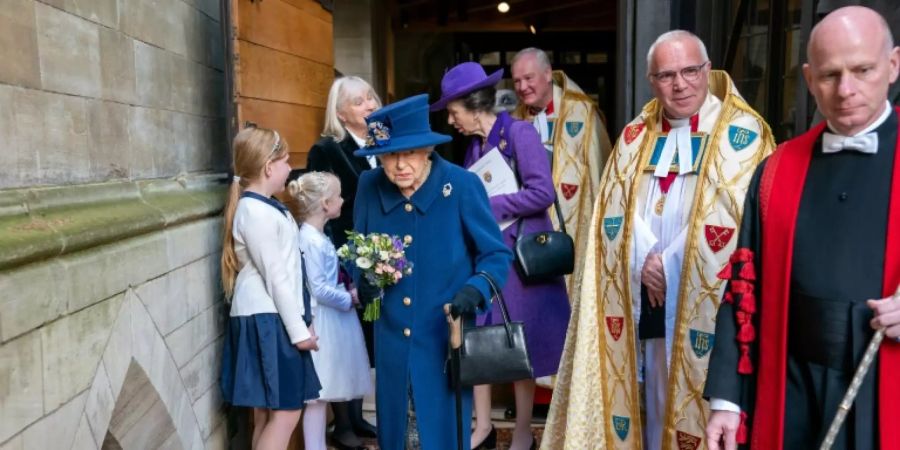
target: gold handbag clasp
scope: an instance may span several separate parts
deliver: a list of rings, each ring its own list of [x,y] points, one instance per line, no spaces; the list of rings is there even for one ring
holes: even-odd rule
[[[548,236],[546,234],[542,233],[537,238],[537,242],[542,245],[546,244],[548,240]]]

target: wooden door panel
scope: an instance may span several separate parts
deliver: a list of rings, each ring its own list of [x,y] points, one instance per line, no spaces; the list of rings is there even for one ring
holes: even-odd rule
[[[239,39],[298,56],[330,66],[334,66],[333,27],[329,13],[327,20],[289,3],[278,0],[266,0],[253,3],[243,1],[239,2],[240,27],[238,31]],[[317,3],[315,7],[327,14]],[[295,1],[298,4],[308,3]]]
[[[309,148],[318,139],[323,127],[325,106],[328,92],[334,76],[333,23],[331,13],[314,0],[230,0],[231,46],[232,101],[234,106],[234,125],[250,121],[264,127],[277,129],[290,143],[291,163],[295,168],[304,166]]]
[[[312,144],[309,140],[310,136],[314,136],[313,142],[317,140],[322,130],[321,122],[324,115],[324,108],[244,98],[241,105],[245,114],[257,118],[260,125],[265,124],[280,131],[287,141],[291,151],[291,167],[301,167],[306,165],[306,153]]]

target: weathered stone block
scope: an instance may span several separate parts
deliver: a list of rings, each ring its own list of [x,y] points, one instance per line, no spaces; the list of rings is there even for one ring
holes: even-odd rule
[[[156,173],[154,167],[153,160],[154,142],[159,145],[157,138],[161,138],[158,123],[160,114],[158,110],[149,108],[133,107],[129,109],[129,134],[131,142],[131,152],[128,164],[130,177],[134,179],[141,178],[154,178]]]
[[[103,28],[99,32],[101,70],[102,88],[102,94],[104,98],[126,103],[134,103],[137,98],[135,90],[135,70],[134,41],[128,37],[117,31]]]
[[[123,293],[129,286],[137,285],[163,274],[168,270],[165,243],[165,235],[161,233],[153,233],[118,242],[114,244],[76,253],[61,259],[64,266],[69,273],[70,284],[68,290],[70,294],[68,311],[76,311],[117,294]],[[104,276],[96,276],[99,271]]]
[[[122,13],[122,31],[128,35],[166,50],[184,56],[188,56],[188,36],[193,24],[193,17],[200,12],[180,0],[159,0],[152,2],[141,0],[121,0]]]
[[[123,304],[113,327],[105,350],[103,355],[102,364],[106,371],[113,397],[118,398],[120,392],[133,357],[132,340],[132,310],[135,302],[139,303],[133,290],[129,289],[125,294]]]
[[[39,88],[41,84],[34,6],[36,2],[32,0],[5,0],[0,11],[0,62],[0,82],[34,88]]]
[[[50,324],[40,329],[43,357],[44,407],[46,411],[52,410],[73,397],[79,392],[89,387],[94,377],[113,324],[118,314],[124,296],[120,295]]]
[[[170,109],[173,102],[172,74],[174,70],[175,59],[173,55],[165,51],[141,42],[135,41],[134,46],[135,75],[136,91],[138,100],[141,105],[156,108],[166,108]]]
[[[30,449],[67,449],[71,447],[79,425],[86,402],[87,393],[82,393],[76,397],[28,428],[23,433],[25,448]]]
[[[170,333],[195,315],[190,313],[190,303],[187,298],[187,271],[185,267],[176,269],[161,277],[149,281],[136,289],[136,295],[146,308],[160,332],[165,336]]]
[[[20,89],[14,93],[15,109],[15,124],[18,138],[20,182],[27,185],[58,183],[62,184],[86,181],[89,175],[88,127],[86,101],[82,98],[32,90]]]
[[[0,171],[0,189],[15,187],[19,186],[19,148],[18,137],[15,122],[15,92],[18,88],[0,84],[0,142],[5,142],[5,149],[0,154],[0,164],[5,170]],[[0,58],[6,49],[0,46]],[[0,26],[0,37],[6,31]],[[0,73],[7,65],[0,65]],[[2,20],[2,13],[0,13],[0,20]]]
[[[229,448],[228,443],[227,429],[224,420],[212,433],[206,440],[205,447],[208,450],[225,450]]]
[[[93,437],[86,417],[83,414],[76,433],[74,441],[71,448],[74,450],[97,450],[98,446]]]
[[[100,52],[98,29],[96,25],[52,7],[36,2],[35,7],[37,23],[39,56],[43,89],[91,97],[99,97],[101,89]]]
[[[28,449],[24,446],[24,440],[21,434],[0,445],[0,450],[24,450]]]
[[[90,154],[89,160],[91,177],[96,180],[124,179],[128,177],[129,171],[128,163],[132,157],[129,132],[129,121],[130,107],[119,103],[100,101],[88,101],[90,140],[89,150]]]
[[[40,333],[34,332],[0,346],[0,378],[3,389],[0,389],[0,402],[3,406],[0,410],[0,443],[15,435],[28,425],[43,416],[42,394],[43,388],[41,373],[41,346]]]
[[[222,408],[223,404],[220,390],[218,385],[215,384],[210,388],[197,399],[193,406],[195,412],[204,438],[209,438],[214,429],[223,421],[224,417]]]
[[[5,293],[0,299],[0,341],[6,341],[36,328],[41,325],[58,317],[63,313],[68,302],[67,274],[60,263],[52,261],[28,266],[20,269],[0,273],[0,291]]]
[[[215,386],[220,372],[221,362],[221,352],[224,338],[221,338],[206,347],[198,354],[191,359],[181,370],[181,376],[192,400],[196,400],[206,392],[210,388]]]
[[[218,255],[212,255],[189,265],[172,271],[164,276],[150,281],[138,287],[136,293],[146,307],[161,333],[167,335],[214,304],[219,297],[218,260]]]
[[[46,3],[88,20],[104,25],[111,28],[117,28],[119,19],[118,5],[116,0],[42,0]]]
[[[196,355],[202,349],[212,342],[224,332],[225,311],[220,304],[207,309],[167,336],[166,341],[178,366],[182,367]]]
[[[110,383],[105,368],[102,363],[98,369],[91,387],[87,395],[87,401],[85,406],[84,413],[88,420],[94,442],[103,442],[113,411],[115,404],[115,396],[111,389]]]
[[[193,222],[173,229],[167,230],[169,262],[169,267],[180,267],[207,256],[212,252],[218,252],[221,248],[221,218],[214,217]]]

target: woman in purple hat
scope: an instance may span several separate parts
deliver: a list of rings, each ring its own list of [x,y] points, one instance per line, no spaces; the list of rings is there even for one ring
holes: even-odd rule
[[[552,182],[550,158],[533,126],[529,123],[513,119],[507,112],[495,113],[495,85],[503,75],[502,69],[488,76],[479,64],[467,61],[449,70],[442,79],[442,97],[430,107],[432,111],[448,109],[448,123],[463,135],[471,136],[463,164],[468,168],[495,149],[514,172],[520,187],[517,192],[492,196],[489,200],[495,220],[500,224],[505,244],[512,249],[516,241],[518,221],[523,221],[524,234],[554,229],[546,211],[554,203],[555,193]],[[556,374],[564,344],[570,310],[564,279],[560,277],[546,282],[526,284],[511,264],[503,291],[511,320],[524,322],[527,346],[536,378]],[[531,379],[514,382],[517,420],[510,450],[525,450],[537,446],[530,429],[531,424],[535,382]],[[490,385],[476,387],[474,391],[476,422],[471,438],[472,449],[496,448],[496,432],[490,420],[491,402]],[[496,308],[478,318],[478,325],[502,323],[500,312]]]

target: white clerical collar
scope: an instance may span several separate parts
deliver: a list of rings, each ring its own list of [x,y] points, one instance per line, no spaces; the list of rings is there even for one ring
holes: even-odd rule
[[[849,137],[856,137],[864,135],[875,130],[887,120],[893,110],[889,101],[885,100],[883,112],[877,120],[861,131]],[[836,129],[829,120],[827,122],[828,128],[836,131]]]
[[[364,148],[366,145],[366,140],[358,137],[351,131],[349,129],[345,129],[346,131],[352,138],[359,148]],[[366,157],[368,163],[371,168],[375,168],[377,165],[377,161],[376,156],[370,155]]]

